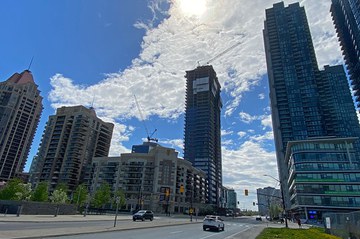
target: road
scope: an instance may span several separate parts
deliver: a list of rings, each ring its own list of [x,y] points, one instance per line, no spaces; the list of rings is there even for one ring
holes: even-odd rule
[[[44,229],[67,228],[77,228],[81,227],[83,228],[90,227],[90,228],[95,226],[98,227],[102,227],[106,228],[109,227],[113,227],[115,221],[111,220],[95,220],[93,221],[75,221],[61,222],[63,221],[57,222],[0,222],[0,231],[21,230]],[[147,224],[151,225],[152,222],[147,221],[143,222],[140,221],[134,222],[130,219],[128,220],[118,220],[117,225],[125,226],[128,225],[134,225],[134,223],[142,223],[140,225]],[[155,220],[162,221],[169,220],[165,217],[155,217]],[[172,221],[184,221],[184,219],[179,219],[173,218]]]
[[[246,220],[233,220],[225,222],[225,231],[215,232],[217,231],[203,231],[201,223],[162,227],[142,229],[125,230],[119,231],[105,232],[89,234],[54,237],[50,238],[67,239],[89,239],[94,238],[111,239],[115,238],[132,239],[141,239],[145,238],[150,239],[154,238],[159,239],[159,238],[164,239],[207,239],[205,238],[214,239],[253,239],[264,228],[264,224]],[[138,223],[147,223],[151,224],[153,222],[135,222]]]

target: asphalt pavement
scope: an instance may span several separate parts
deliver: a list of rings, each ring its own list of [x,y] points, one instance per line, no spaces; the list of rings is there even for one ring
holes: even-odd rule
[[[132,222],[132,215],[119,214],[115,223],[115,215],[88,215],[84,217],[83,215],[60,215],[56,216],[50,215],[21,215],[18,217],[15,215],[0,215],[0,224],[1,228],[0,235],[0,239],[11,238],[36,238],[51,237],[63,235],[74,235],[107,232],[123,230],[130,230],[142,228],[149,228],[171,226],[190,224],[202,223],[202,217],[193,217],[193,221],[190,221],[190,217],[185,215],[175,215],[168,217],[164,215],[156,216],[152,222],[148,221],[142,222]],[[249,217],[246,219],[254,220],[254,223],[258,223],[260,228],[271,227],[285,227],[284,224],[265,221],[256,222],[254,218]],[[40,228],[35,228],[24,226],[23,225],[31,224],[36,223],[42,224],[45,223],[51,223],[58,226],[51,227],[49,226]],[[19,224],[22,228],[18,230],[11,229],[10,227],[6,227],[10,224]],[[79,226],[70,227],[61,225],[65,222],[72,222]],[[299,228],[298,224],[288,221],[289,228]],[[240,218],[225,218],[226,221],[231,220],[246,220],[241,216]],[[303,230],[310,227],[307,225],[302,225]],[[86,222],[92,222],[90,227]],[[93,224],[97,221],[102,222],[98,224]],[[261,229],[257,232],[260,233]]]
[[[177,218],[175,217],[155,217],[152,222],[148,221],[140,222],[142,221],[132,222],[132,215],[123,215],[121,214],[117,216],[116,225],[115,224],[115,215],[88,215],[85,217],[82,215],[59,215],[55,217],[52,215],[22,215],[18,217],[15,215],[0,216],[0,226],[4,226],[0,232],[0,239],[11,238],[38,238],[65,235],[74,235],[88,233],[95,233],[122,230],[129,230],[141,228],[146,228],[161,227],[175,225],[182,225],[192,223],[200,223],[203,221],[194,219],[190,222],[190,218],[184,217]],[[17,223],[24,225],[34,223],[46,223],[59,224],[60,226],[38,228],[24,227],[18,230],[8,229],[5,226],[10,223],[12,224]],[[78,227],[62,227],[60,224],[64,222],[72,222],[79,225]],[[87,226],[85,222],[93,222],[95,221],[103,222],[98,225]],[[110,223],[102,223],[107,221]]]

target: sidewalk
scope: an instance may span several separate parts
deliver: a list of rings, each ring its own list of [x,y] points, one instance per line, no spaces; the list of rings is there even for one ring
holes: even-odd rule
[[[64,228],[42,228],[41,230],[37,229],[11,230],[4,230],[0,231],[0,239],[9,238],[36,238],[83,234],[125,230],[129,230],[143,228],[163,227],[165,226],[182,225],[192,223],[199,223],[203,221],[201,220],[190,222],[189,218],[160,217],[155,217],[152,222],[148,221],[140,222],[136,223],[132,221],[132,216],[130,215],[118,214],[116,227],[113,227],[115,218],[115,215],[88,215],[85,217],[82,215],[59,215],[55,217],[51,215],[21,215],[20,217],[16,217],[16,215],[12,215],[0,216],[0,222],[17,222],[21,223],[25,222],[40,223],[63,222],[78,222],[101,221],[109,221],[108,225],[87,227],[89,226],[80,227],[82,226],[72,228],[68,227]]]
[[[288,221],[288,228],[293,229],[308,229],[312,227],[312,225],[306,224],[302,224],[300,228],[299,228],[298,224],[293,222],[289,220]],[[286,227],[285,223],[273,222],[265,220],[264,223],[267,223],[267,227],[281,228],[285,228]]]
[[[18,217],[16,215],[12,214],[10,215],[0,215],[0,222],[60,222],[81,221],[104,221],[108,220],[110,221],[114,221],[115,216],[113,215],[86,215],[85,217],[82,215],[59,215],[55,218],[54,215],[22,215]],[[119,214],[117,218],[117,220],[131,220],[133,216],[129,215]]]

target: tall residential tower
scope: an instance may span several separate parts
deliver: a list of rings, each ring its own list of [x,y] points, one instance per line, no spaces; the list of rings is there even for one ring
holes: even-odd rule
[[[220,85],[215,71],[212,66],[200,66],[193,70],[186,72],[187,83],[186,94],[185,126],[184,149],[184,159],[189,160],[195,167],[204,171],[207,175],[209,183],[209,190],[208,203],[219,206],[221,202],[222,176],[221,141],[221,134],[220,115],[222,104],[220,94]]]
[[[264,36],[270,93],[273,127],[279,175],[287,209],[308,219],[321,218],[322,212],[360,209],[360,188],[355,181],[360,179],[359,141],[360,129],[343,66],[326,66],[321,72],[318,68],[313,45],[305,11],[298,3],[291,4],[286,8],[282,2],[273,5],[273,8],[267,9],[264,31]],[[315,213],[310,215],[307,211]]]
[[[96,116],[94,109],[89,109],[82,106],[74,106],[72,107],[62,107],[57,110],[56,115],[50,116],[44,131],[42,140],[37,154],[34,158],[30,173],[30,180],[34,185],[41,181],[45,181],[49,183],[50,192],[54,189],[58,183],[65,183],[68,187],[69,191],[73,191],[80,183],[90,184],[92,161],[93,157],[104,157],[108,156],[114,124],[104,122]]]
[[[32,75],[29,70],[26,70],[21,73],[15,73],[7,80],[0,83],[0,181],[7,181],[12,178],[17,177],[21,177],[30,149],[40,118],[42,111],[42,98],[38,89],[38,87],[35,83]]]
[[[344,56],[345,62],[347,66],[349,73],[351,81],[352,88],[354,92],[356,104],[357,108],[360,108],[360,0],[332,0],[331,8],[330,11],[331,11],[333,20]]]

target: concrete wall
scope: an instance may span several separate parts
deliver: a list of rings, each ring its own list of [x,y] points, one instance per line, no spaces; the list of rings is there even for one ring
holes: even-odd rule
[[[21,214],[32,215],[55,215],[55,214],[58,208],[58,215],[71,215],[76,214],[76,205],[66,204],[59,204],[44,202],[13,201],[9,200],[0,200],[0,213],[3,214],[7,213],[8,214],[17,214],[22,206],[21,213]]]

